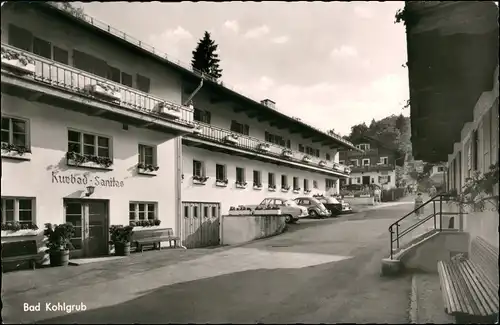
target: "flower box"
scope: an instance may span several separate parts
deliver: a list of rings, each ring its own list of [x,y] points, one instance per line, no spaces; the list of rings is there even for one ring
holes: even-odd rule
[[[6,65],[7,67],[26,74],[34,74],[36,66],[35,68],[34,60],[33,60],[26,58],[26,63],[22,62],[22,60],[13,58],[9,59],[5,58],[2,52],[2,54],[1,61],[2,65]],[[23,55],[21,54],[16,54],[19,55]]]
[[[333,169],[337,170],[338,171],[343,171],[344,169],[345,168],[337,163],[333,163]]]
[[[270,145],[266,143],[260,143],[258,146],[258,150],[265,152],[269,152],[270,150]]]
[[[232,144],[239,144],[239,139],[237,135],[227,135],[224,139],[224,141]]]
[[[163,226],[159,225],[154,225],[156,226],[134,226],[133,228],[133,232],[137,232],[150,230],[154,230],[165,229]]]
[[[287,149],[282,151],[282,156],[286,158],[292,158],[293,156],[293,154],[291,150]]]
[[[21,229],[16,231],[10,230],[1,230],[1,236],[2,238],[7,237],[13,237],[32,236],[38,236],[42,234],[43,233],[43,229],[36,229],[38,230],[32,229]]]
[[[159,170],[159,167],[157,166],[152,165],[138,164],[138,172],[139,174],[155,176],[157,171]]]
[[[288,192],[290,188],[288,187],[282,187],[281,190],[281,192]]]
[[[246,182],[240,183],[241,182],[236,182],[235,184],[237,189],[238,188],[243,189],[247,187],[247,183]]]
[[[216,180],[215,186],[216,185],[218,187],[227,187],[228,183],[228,180]]]
[[[203,176],[193,176],[193,184],[200,185],[205,185],[209,177]]]
[[[268,187],[268,191],[273,192],[277,191],[276,190],[276,187]]]
[[[201,134],[203,130],[202,129],[200,126],[198,126],[194,128],[193,131],[194,134]]]
[[[161,114],[165,115],[173,119],[177,119],[181,118],[181,112],[180,108],[176,105],[168,102],[159,102],[161,103],[156,104],[154,108],[154,110]]]
[[[293,193],[298,194],[300,193],[300,187],[299,189],[295,189],[294,188]]]
[[[121,99],[121,94],[119,90],[113,86],[107,84],[101,83],[103,84],[99,83],[98,84],[90,85],[86,85],[85,88],[95,95],[109,99],[113,101],[120,101]]]
[[[230,210],[228,214],[232,216],[248,216],[253,215],[253,212],[250,210]]]
[[[304,193],[307,194],[311,193],[311,190],[305,190]]]
[[[362,198],[368,198],[372,196],[369,194],[360,194],[359,197]]]
[[[74,152],[66,152],[67,165],[70,166],[90,168],[112,170],[110,167],[112,166],[113,162],[110,158],[93,156],[89,155],[84,155]]]
[[[282,211],[278,209],[279,210],[273,209],[265,209],[261,210],[255,210],[253,211],[253,215],[281,215],[282,213]]]
[[[309,163],[313,160],[312,159],[311,157],[306,155],[306,156],[303,157],[303,161],[307,163]]]
[[[344,171],[346,174],[350,174],[351,173],[351,169],[349,167],[345,167],[344,170]]]
[[[325,167],[327,163],[325,163],[327,162],[323,160],[319,162],[319,166],[321,167]]]
[[[256,184],[254,184],[253,187],[254,190],[261,190],[262,189],[262,185]]]
[[[2,143],[1,153],[1,157],[22,160],[30,160],[32,155],[30,151],[28,149],[8,144],[4,143]]]

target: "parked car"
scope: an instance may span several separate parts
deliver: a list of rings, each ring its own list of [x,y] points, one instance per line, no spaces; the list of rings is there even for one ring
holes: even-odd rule
[[[319,197],[318,199],[326,208],[332,212],[332,216],[337,216],[341,214],[348,213],[352,213],[352,209],[349,203],[344,201],[343,199],[338,199],[335,197],[328,196],[324,197]]]
[[[286,217],[285,221],[288,223],[293,223],[297,222],[300,218],[307,217],[309,214],[307,208],[298,206],[295,201],[287,199],[281,198],[271,197],[273,198],[266,198],[257,206],[261,207],[272,206],[277,206],[281,209],[281,214]]]
[[[300,206],[305,207],[309,210],[308,211],[309,216],[315,218],[320,217],[325,218],[331,216],[332,213],[325,206],[324,204],[317,199],[313,197],[300,197],[293,200]]]

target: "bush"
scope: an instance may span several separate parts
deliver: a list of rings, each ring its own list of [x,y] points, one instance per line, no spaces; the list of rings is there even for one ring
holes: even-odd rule
[[[75,230],[73,225],[69,223],[57,225],[53,225],[48,222],[45,226],[44,235],[47,236],[48,241],[47,242],[47,247],[51,250],[59,250],[74,249],[73,245],[71,244],[71,240],[75,234]]]
[[[111,236],[110,241],[111,244],[121,243],[125,244],[126,243],[130,243],[133,231],[133,227],[131,226],[116,225],[112,225],[109,230]]]

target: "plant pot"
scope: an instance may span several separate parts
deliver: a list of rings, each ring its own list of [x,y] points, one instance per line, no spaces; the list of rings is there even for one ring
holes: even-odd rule
[[[129,256],[130,254],[130,242],[126,242],[128,243],[114,243],[115,249],[115,255],[118,256]]]
[[[57,250],[51,251],[53,250],[49,251],[50,261],[50,265],[51,267],[64,266],[68,266],[69,262],[69,250]]]

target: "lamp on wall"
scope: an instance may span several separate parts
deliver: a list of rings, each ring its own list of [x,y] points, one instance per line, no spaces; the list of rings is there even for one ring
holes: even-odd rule
[[[90,196],[94,193],[95,187],[93,186],[87,186],[86,189],[87,189],[87,193],[84,194],[88,197]]]

